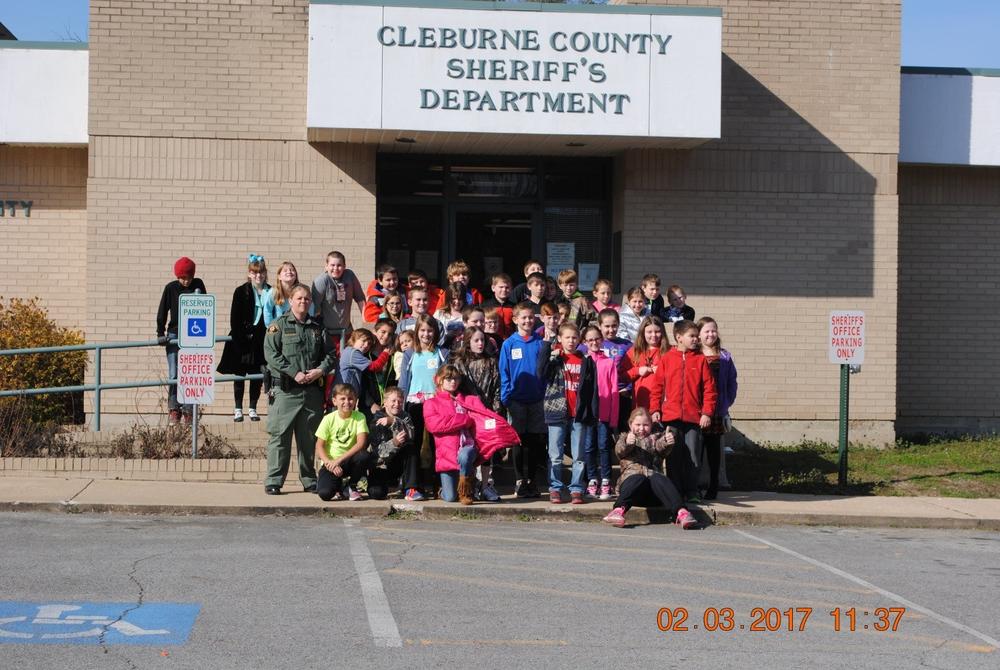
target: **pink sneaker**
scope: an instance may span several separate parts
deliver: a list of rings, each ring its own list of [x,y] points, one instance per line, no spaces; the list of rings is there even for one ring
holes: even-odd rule
[[[602,519],[603,522],[608,523],[617,527],[624,527],[626,523],[625,516],[626,510],[621,507],[615,508],[607,515]]]
[[[698,525],[698,523],[694,516],[685,508],[681,508],[677,514],[675,523],[681,526],[683,530],[691,529]]]
[[[604,480],[601,485],[600,490],[600,500],[608,500],[612,499],[615,495],[614,489],[613,489],[608,481]]]
[[[587,487],[586,492],[586,497],[593,499],[597,499],[598,495],[598,485],[596,480],[590,480]]]

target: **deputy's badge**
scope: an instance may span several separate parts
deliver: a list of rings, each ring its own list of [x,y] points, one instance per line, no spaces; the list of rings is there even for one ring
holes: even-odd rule
[[[276,323],[272,323],[269,327],[267,332],[270,333],[276,333],[279,331],[279,327]]]

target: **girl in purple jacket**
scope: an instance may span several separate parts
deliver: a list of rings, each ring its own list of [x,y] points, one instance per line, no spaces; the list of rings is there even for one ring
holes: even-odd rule
[[[703,443],[709,468],[709,486],[704,497],[707,501],[717,498],[720,466],[724,457],[722,449],[722,438],[730,424],[728,413],[737,396],[737,370],[731,354],[722,348],[717,322],[710,317],[701,317],[697,323],[702,354],[706,357],[710,369],[715,377],[718,394],[716,409],[710,426],[703,430]]]

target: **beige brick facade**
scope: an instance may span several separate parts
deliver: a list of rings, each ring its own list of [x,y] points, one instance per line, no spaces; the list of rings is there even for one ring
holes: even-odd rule
[[[0,296],[22,298],[39,297],[53,319],[63,326],[83,330],[86,322],[86,279],[90,269],[87,264],[86,205],[87,148],[0,147],[0,200],[17,200],[13,217],[8,206],[0,220],[0,261],[5,270],[0,281]],[[33,203],[28,217],[20,204],[21,200]]]
[[[274,269],[283,260],[292,260],[307,283],[321,270],[327,250],[340,249],[353,267],[370,268],[374,266],[375,184],[374,149],[358,145],[308,144],[306,138],[307,0],[143,2],[131,0],[94,0],[91,4],[90,164],[89,168],[87,246],[89,259],[110,269],[104,277],[91,277],[87,292],[87,335],[93,341],[146,339],[155,336],[155,312],[163,286],[172,279],[172,262],[182,254],[194,258],[209,291],[218,297],[218,334],[226,334],[233,289],[246,279],[246,254],[263,254]],[[107,353],[104,380],[155,380],[167,376],[162,349]],[[107,411],[150,410],[164,395],[161,390],[113,391],[101,398]],[[219,386],[214,412],[231,412],[230,385]],[[128,290],[116,298],[108,299],[108,279]]]
[[[826,361],[826,320],[830,309],[864,309],[868,316],[867,359],[861,374],[852,377],[852,438],[874,443],[891,442],[897,420],[900,430],[993,430],[1000,424],[990,391],[1000,363],[990,351],[958,363],[943,359],[932,324],[944,317],[989,333],[998,282],[992,258],[1000,208],[999,169],[898,167],[900,0],[819,3],[813,0],[674,0],[649,4],[716,6],[723,9],[722,138],[692,150],[634,149],[615,156],[612,228],[623,232],[623,289],[650,271],[684,286],[697,313],[718,318],[725,344],[738,361],[741,384],[733,414],[746,436],[757,440],[836,439],[838,368]],[[177,256],[190,255],[219,306],[219,334],[226,334],[232,290],[245,279],[246,254],[263,253],[272,269],[291,259],[308,282],[320,271],[326,251],[340,248],[365,282],[375,261],[375,146],[306,142],[308,0],[90,0],[90,148],[0,147],[0,198],[33,199],[32,217],[1,218],[0,259],[22,270],[0,279],[0,296],[40,296],[59,322],[84,329],[92,342],[153,338],[157,302]],[[166,376],[162,349],[106,353],[104,381],[159,380]],[[105,393],[105,412],[153,412],[165,396],[161,389]],[[231,410],[229,386],[220,386],[213,414]]]
[[[721,6],[723,13],[722,139],[693,150],[630,150],[617,161],[618,226],[623,230],[624,284],[633,286],[645,272],[657,272],[666,284],[683,284],[697,313],[718,318],[725,346],[735,355],[740,373],[740,397],[732,411],[739,428],[752,439],[836,439],[839,368],[827,362],[826,323],[830,309],[864,309],[868,316],[866,362],[861,375],[853,377],[851,417],[859,423],[853,438],[879,443],[892,441],[895,415],[897,236],[896,158],[898,153],[899,1],[851,3],[735,1],[655,3]]]
[[[902,434],[925,432],[990,433],[1000,429],[1000,412],[996,400],[996,382],[1000,373],[1000,355],[992,343],[1000,324],[996,308],[1000,299],[1000,269],[995,262],[1000,241],[1000,168],[904,166],[900,171],[900,254],[898,406],[899,429]]]

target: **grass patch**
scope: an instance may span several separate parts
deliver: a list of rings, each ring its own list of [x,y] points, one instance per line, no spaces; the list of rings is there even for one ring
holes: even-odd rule
[[[743,447],[727,460],[730,482],[735,489],[814,494],[848,493],[855,495],[914,495],[976,498],[985,497],[1000,497],[1000,463],[996,457],[1000,446],[1000,436],[955,439],[933,438],[917,442],[901,440],[891,449],[875,449],[852,446],[848,454],[848,486],[844,492],[837,487],[838,451],[836,446],[824,443],[806,442],[796,445],[774,445]]]

